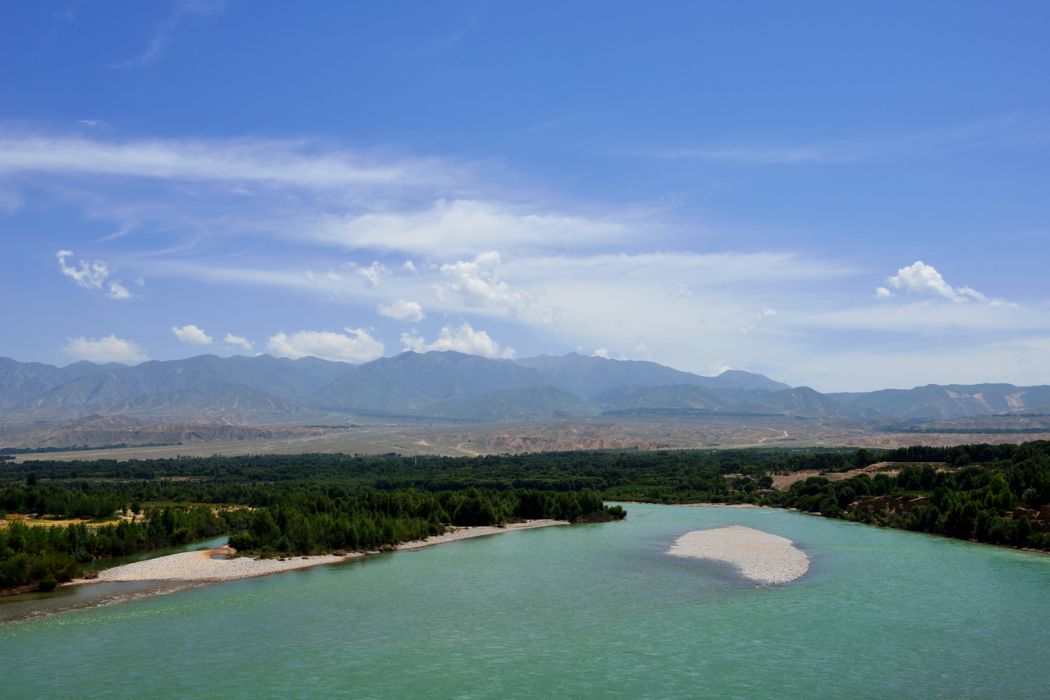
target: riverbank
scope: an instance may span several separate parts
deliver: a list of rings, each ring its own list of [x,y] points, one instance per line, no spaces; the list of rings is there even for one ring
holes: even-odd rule
[[[771,585],[785,583],[798,579],[808,571],[810,566],[809,556],[795,547],[791,540],[748,527],[734,525],[727,527],[688,532],[677,539],[666,552],[672,556],[701,559],[726,563],[732,566],[745,578],[764,585]]]
[[[100,571],[96,578],[75,580],[62,585],[67,586],[97,583],[163,581],[198,582],[219,582],[260,576],[343,562],[379,552],[360,552],[275,558],[238,557],[230,547],[220,547],[213,549],[185,552],[118,566]],[[568,524],[558,520],[532,520],[519,523],[511,523],[502,527],[492,526],[467,527],[451,529],[443,534],[422,540],[400,543],[393,550],[414,551],[435,545],[515,531]]]

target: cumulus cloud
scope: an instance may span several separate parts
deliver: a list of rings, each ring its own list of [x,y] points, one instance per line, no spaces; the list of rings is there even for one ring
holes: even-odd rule
[[[194,345],[209,345],[214,341],[207,333],[193,323],[181,326],[175,326],[171,329],[173,333],[181,342]]]
[[[253,343],[243,336],[239,336],[227,333],[223,340],[224,343],[231,346],[239,347],[248,352],[251,352],[253,348]]]
[[[79,360],[84,360],[97,363],[106,363],[113,362],[125,364],[136,364],[148,360],[147,356],[136,343],[119,338],[112,334],[98,339],[90,339],[85,337],[71,338],[64,349],[67,354]]]
[[[921,261],[917,261],[911,265],[899,269],[896,275],[888,278],[888,284],[898,290],[910,293],[939,297],[959,303],[970,301],[987,301],[987,296],[969,287],[954,287],[950,285],[936,268]],[[883,286],[876,289],[876,296],[882,298],[889,296],[889,290]]]
[[[403,269],[411,273],[416,273],[417,269],[414,263],[411,259],[408,259],[403,262]]]
[[[605,359],[610,359],[610,354],[607,348],[602,347],[594,350],[593,356]]]
[[[383,343],[371,336],[367,330],[347,327],[344,333],[324,331],[299,331],[289,335],[281,331],[269,338],[266,348],[275,355],[295,359],[311,356],[327,360],[354,363],[368,362],[382,356],[384,349]]]
[[[892,292],[887,288],[883,286],[880,286],[876,288],[874,296],[877,298],[888,298],[892,296]]]
[[[425,315],[420,304],[414,301],[398,300],[388,304],[381,303],[376,307],[379,314],[402,321],[417,322],[423,319]]]
[[[498,252],[490,251],[478,254],[473,260],[442,265],[439,269],[445,280],[433,286],[440,300],[457,299],[468,306],[495,307],[511,312],[527,301],[527,296],[520,291],[512,290],[508,284],[499,278],[498,270],[501,263],[501,257]]]
[[[439,336],[435,341],[428,343],[419,335],[412,333],[405,333],[401,335],[401,341],[405,348],[416,352],[439,351],[454,351],[491,358],[502,358],[509,359],[515,357],[515,350],[510,347],[502,347],[483,330],[476,330],[467,322],[463,322],[459,327],[445,326],[439,331]]]
[[[107,280],[110,276],[110,270],[108,264],[101,260],[80,260],[76,266],[67,263],[67,259],[74,256],[74,252],[70,250],[58,250],[56,256],[61,272],[79,286],[87,289],[102,290],[106,285]],[[111,299],[118,300],[128,300],[133,296],[120,280],[113,279],[109,281],[106,296]]]

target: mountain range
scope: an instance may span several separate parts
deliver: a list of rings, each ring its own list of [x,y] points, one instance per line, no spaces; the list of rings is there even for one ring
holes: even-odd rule
[[[821,393],[807,387],[792,387],[759,374],[733,370],[709,378],[649,362],[616,360],[572,354],[512,360],[486,358],[449,351],[420,353],[408,352],[360,365],[305,358],[294,360],[263,355],[254,357],[203,355],[182,360],[150,361],[134,366],[80,362],[64,367],[0,358],[0,414],[8,419],[48,420],[100,415],[178,419],[204,419],[231,423],[304,424],[333,417],[376,416],[408,420],[463,421],[483,422],[595,416],[676,415],[783,416],[878,421],[915,421],[1050,412],[1050,386],[1020,387],[1008,384],[938,385],[860,393]]]

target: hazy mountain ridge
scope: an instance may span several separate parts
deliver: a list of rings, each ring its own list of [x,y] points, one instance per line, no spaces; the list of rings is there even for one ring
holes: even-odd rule
[[[64,368],[0,358],[0,414],[22,418],[65,419],[91,415],[155,416],[260,423],[301,422],[332,413],[481,422],[590,416],[664,413],[744,415],[920,421],[1050,412],[1050,386],[1020,387],[1008,384],[938,385],[860,393],[823,394],[805,386],[792,388],[763,376],[733,369],[715,377],[704,377],[649,362],[613,360],[574,354],[513,360],[491,359],[454,352],[404,353],[357,366],[311,358],[292,360],[268,356],[220,358],[211,354],[173,361],[149,361],[136,366],[79,362]]]

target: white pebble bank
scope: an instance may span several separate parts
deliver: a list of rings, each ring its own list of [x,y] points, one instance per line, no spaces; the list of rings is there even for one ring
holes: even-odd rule
[[[284,559],[259,559],[244,557],[221,559],[212,559],[212,550],[180,553],[124,565],[100,571],[97,581],[130,581],[185,580],[195,581],[226,580],[258,576],[342,561],[347,557],[331,555],[303,557],[291,557]]]
[[[727,563],[736,568],[743,577],[764,584],[785,583],[800,578],[808,571],[810,564],[808,556],[793,545],[792,540],[743,526],[731,526],[721,528],[688,532],[677,539],[666,552],[674,556],[709,560]]]

